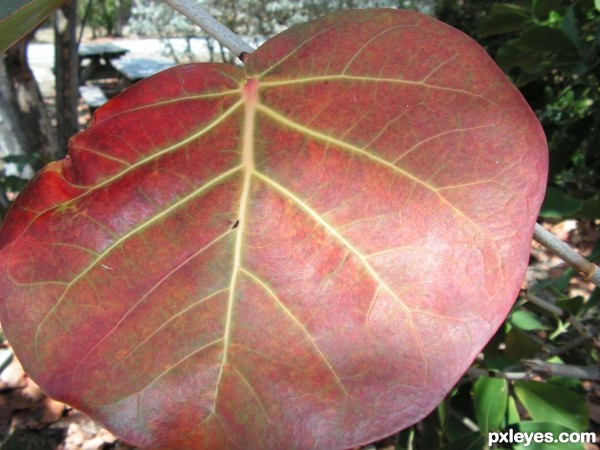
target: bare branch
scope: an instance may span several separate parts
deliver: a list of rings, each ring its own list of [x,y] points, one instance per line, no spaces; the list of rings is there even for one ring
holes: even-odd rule
[[[481,376],[510,380],[531,380],[535,374],[544,378],[547,378],[556,376],[581,379],[597,381],[600,380],[600,370],[596,367],[579,366],[564,364],[551,363],[538,359],[524,360],[522,364],[528,369],[527,372],[519,372],[495,371],[473,367],[467,370],[467,382],[471,382],[475,379]]]
[[[162,0],[167,4],[181,13],[219,42],[241,60],[244,61],[248,54],[252,53],[255,50],[239,36],[219,22],[204,9],[192,0]]]
[[[571,365],[551,363],[536,359],[524,361],[524,365],[528,366],[533,371],[539,374],[542,374],[548,377],[556,376],[598,381],[600,379],[600,370],[596,367],[577,366]]]
[[[524,291],[523,295],[528,301],[549,312],[558,316],[563,320],[567,320],[576,331],[587,340],[589,340],[595,347],[600,347],[600,345],[596,340],[593,334],[576,318],[570,313],[556,306],[529,292]]]
[[[600,268],[576,252],[567,244],[557,238],[551,233],[538,224],[535,224],[533,239],[557,255],[578,272],[585,280],[590,282],[597,286],[600,286]]]
[[[468,381],[471,381],[481,376],[504,379],[509,380],[528,380],[532,377],[529,373],[523,372],[515,372],[495,371],[473,367],[472,367],[467,370],[466,374],[472,378]]]
[[[544,356],[545,359],[549,358],[553,356],[559,356],[572,350],[580,346],[590,339],[586,336],[579,336],[556,349],[552,350]],[[600,332],[600,326],[590,328],[588,333],[594,336]]]
[[[460,421],[465,427],[474,432],[480,431],[478,425],[469,418],[461,414],[457,411],[451,408],[449,410],[450,414]]]

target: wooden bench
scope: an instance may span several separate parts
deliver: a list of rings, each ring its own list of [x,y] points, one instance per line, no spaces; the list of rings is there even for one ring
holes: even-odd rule
[[[128,85],[133,84],[141,80],[161,71],[175,66],[176,64],[169,60],[147,57],[137,58],[129,57],[125,57],[112,61],[113,66],[122,74]]]
[[[86,104],[89,108],[92,113],[99,107],[103,104],[108,101],[106,96],[100,87],[92,85],[86,85],[78,87],[79,93],[81,97]]]

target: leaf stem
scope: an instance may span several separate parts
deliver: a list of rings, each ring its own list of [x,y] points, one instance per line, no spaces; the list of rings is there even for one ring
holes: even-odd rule
[[[568,312],[549,302],[527,291],[522,292],[522,294],[526,300],[551,313],[554,314],[564,320],[568,321],[577,332],[587,340],[591,341],[596,347],[600,347],[600,344],[595,340],[594,336],[578,319]]]
[[[207,33],[228,49],[243,62],[247,56],[255,49],[245,42],[240,36],[236,34],[219,22],[203,8],[192,0],[162,0],[167,4],[178,11],[204,30]]]
[[[579,254],[567,244],[557,238],[539,224],[536,223],[534,230],[533,239],[557,255],[578,272],[585,280],[590,282],[597,286],[600,286],[600,268]]]

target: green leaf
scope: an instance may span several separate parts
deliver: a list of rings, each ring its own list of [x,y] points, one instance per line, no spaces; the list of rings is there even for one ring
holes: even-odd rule
[[[508,399],[507,410],[507,425],[516,424],[520,422],[520,417],[514,396],[510,395]]]
[[[583,392],[582,382],[580,379],[569,377],[565,377],[553,376],[547,379],[546,378],[546,383],[556,386],[571,390],[575,392]],[[556,364],[566,364],[561,358],[555,356],[549,359],[545,362]]]
[[[502,14],[513,14],[528,17],[530,16],[530,11],[522,6],[516,4],[506,3],[497,3],[491,6],[491,13],[495,15]]]
[[[512,325],[524,331],[541,330],[548,329],[549,327],[540,322],[534,314],[527,311],[520,310],[513,312],[510,318],[510,321]]]
[[[600,0],[594,0],[594,5],[597,11],[598,10],[600,13]]]
[[[587,311],[588,311],[592,308],[598,307],[600,304],[600,288],[596,287],[588,299],[588,300],[585,305],[586,312]]]
[[[507,357],[504,350],[506,338],[506,336],[510,328],[509,324],[505,322],[504,326],[500,327],[492,339],[488,343],[483,350],[484,359],[483,362],[486,368],[490,370],[502,370],[507,367],[514,365],[514,360]]]
[[[5,186],[6,190],[12,192],[18,192],[22,190],[26,184],[28,180],[14,175],[5,176],[0,178],[0,185]]]
[[[490,431],[496,430],[500,429],[505,415],[508,399],[508,387],[505,379],[485,377],[480,377],[476,382],[474,388],[475,411],[477,420],[481,433],[485,436]]]
[[[412,449],[414,440],[415,432],[414,427],[410,427],[399,432],[397,441],[396,450],[403,450]]]
[[[432,450],[439,450],[441,445],[441,432],[440,434],[441,425],[437,411],[432,412],[420,422],[420,441],[425,448]]]
[[[511,13],[504,13],[502,14],[495,14],[483,20],[479,25],[477,31],[482,37],[485,37],[517,31],[525,29],[533,23],[530,17],[519,14]]]
[[[62,4],[65,0],[2,0],[0,3],[0,53],[4,53],[7,49],[33,29],[48,16],[50,12]]]
[[[564,433],[572,434],[573,430],[556,423],[536,421],[525,421],[518,424],[519,431],[532,438],[528,446],[526,442],[513,444],[512,448],[515,450],[583,450],[585,446],[581,443],[559,442],[559,438],[563,438],[568,437]]]
[[[450,403],[450,396],[447,396],[438,406],[436,409],[437,414],[439,423],[441,428],[444,428],[450,415],[449,407]]]
[[[583,219],[595,219],[600,218],[600,200],[593,198],[595,199],[591,199],[583,201],[581,209],[576,213],[578,214],[571,216]]]
[[[527,334],[517,328],[512,328],[508,334],[506,340],[506,346],[505,355],[512,360],[520,360],[526,358],[531,358],[537,355],[537,354],[541,349],[541,344],[534,340]]]
[[[515,393],[517,397],[530,414],[534,421],[543,422],[550,422],[562,425],[576,431],[585,431],[588,426],[588,408],[584,397],[569,389],[550,384],[531,381],[520,381],[515,384]]]
[[[562,20],[561,25],[561,30],[564,34],[572,43],[578,50],[578,54],[584,55],[587,53],[587,49],[585,45],[584,41],[581,37],[580,32],[580,27],[577,21],[573,8],[569,8]]]
[[[536,55],[536,53],[528,50],[524,50],[518,47],[516,39],[507,42],[502,46],[499,49],[496,55],[496,62],[505,72],[514,67],[520,67],[526,70],[528,69]]]
[[[573,198],[567,195],[556,187],[550,186],[547,189],[540,213],[541,217],[552,218],[563,218],[577,213],[582,207],[582,201]]]
[[[454,415],[449,415],[447,422],[445,426],[441,431],[445,442],[451,442],[455,440],[459,440],[472,431],[458,418]],[[457,409],[463,413],[467,405],[460,404]],[[469,409],[473,407],[473,401],[471,396],[468,400],[469,400],[468,407]],[[456,408],[456,405],[453,406]],[[479,432],[476,433],[480,434]]]
[[[532,7],[532,12],[536,19],[540,21],[545,21],[549,20],[551,11],[556,11],[560,12],[563,8],[560,0],[534,0]]]
[[[518,39],[517,45],[524,50],[532,50],[544,52],[548,52],[560,55],[566,56],[574,60],[580,59],[579,51],[570,39],[565,35],[563,31],[557,29],[544,26],[535,26],[524,32]]]
[[[570,218],[588,219],[592,220],[600,217],[600,201],[596,198],[592,198],[585,200],[576,199],[566,194],[556,187],[550,186],[547,189],[540,213],[541,217],[561,219]]]
[[[486,443],[485,438],[478,431],[472,432],[462,437],[443,446],[441,450],[480,450],[485,447]]]
[[[556,302],[556,306],[570,313],[574,316],[577,316],[581,312],[584,305],[584,298],[581,296],[577,296],[571,298],[559,300]]]

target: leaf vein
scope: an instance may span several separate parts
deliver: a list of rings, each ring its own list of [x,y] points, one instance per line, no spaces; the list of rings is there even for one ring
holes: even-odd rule
[[[391,295],[394,300],[405,310],[408,316],[411,330],[417,341],[421,356],[426,363],[427,361],[425,349],[411,316],[411,310],[396,294],[381,277],[378,272],[374,269],[363,254],[355,247],[337,230],[307,204],[290,191],[272,179],[255,170],[254,175],[285,197],[289,198],[310,216],[356,256],[360,260],[361,264],[377,283],[380,286]]]
[[[239,377],[242,381],[247,387],[252,395],[256,400],[263,414],[267,420],[267,422],[271,423],[271,419],[267,413],[265,408],[259,397],[254,389],[248,380],[245,378],[241,372],[237,370],[234,366],[230,365],[232,369]]]
[[[91,348],[82,358],[78,364],[74,369],[74,373],[85,362],[95,349],[99,346],[123,324],[127,318],[157,289],[172,276],[194,259],[210,248],[230,233],[231,229],[220,235],[194,253],[168,272],[156,283],[139,298],[125,313],[117,322],[112,329]],[[221,289],[193,303],[166,321],[147,337],[122,359],[126,359],[145,343],[171,322],[192,308],[227,289]],[[121,363],[121,361],[115,367]]]
[[[140,393],[146,389],[150,387],[157,382],[171,371],[184,362],[195,355],[203,351],[212,346],[217,344],[222,341],[222,338],[219,338],[208,343],[184,356],[164,370],[150,381],[140,388],[135,392],[129,395],[129,397],[136,395]],[[107,406],[111,406],[111,404],[102,405],[101,404],[97,407]]]
[[[255,274],[242,267],[240,271],[250,278],[266,292],[284,312],[300,329],[309,341],[334,377],[336,383],[340,386],[344,393],[348,395],[348,392],[329,360],[321,350],[307,329],[269,286]]]
[[[393,26],[381,31],[373,36],[362,45],[354,54],[349,60],[346,65],[342,71],[343,76],[349,68],[357,57],[373,42],[383,35],[393,30],[403,28],[419,28],[415,25],[396,25],[398,26]]]
[[[176,202],[164,210],[140,224],[119,238],[99,254],[97,259],[92,262],[82,269],[80,273],[68,283],[63,293],[57,300],[53,306],[40,322],[35,333],[34,345],[37,361],[41,360],[38,351],[38,341],[41,330],[49,317],[55,313],[66,297],[67,294],[71,288],[89,272],[105,257],[112,251],[137,233],[168,215],[169,213],[185,204],[189,201],[213,187],[234,174],[240,170],[242,166],[237,166],[218,176],[209,181],[196,190]]]
[[[488,237],[493,238],[489,231],[483,229],[480,225],[475,222],[459,208],[454,205],[439,192],[438,188],[422,180],[408,171],[397,166],[395,164],[354,145],[306,127],[287,118],[270,108],[259,104],[258,109],[275,121],[289,128],[294,129],[304,134],[346,150],[363,156],[372,161],[385,167],[425,188],[437,196],[441,202],[445,204],[453,210],[456,214]],[[261,177],[268,179],[261,174]]]
[[[405,80],[396,78],[360,76],[354,75],[334,74],[332,75],[314,76],[294,79],[270,81],[261,81],[260,88],[267,88],[289,86],[299,84],[305,84],[329,81],[351,81],[375,83],[385,83],[419,87],[456,93],[471,96],[482,99],[500,108],[494,101],[480,94],[462,89],[444,86],[430,84],[422,81]]]

